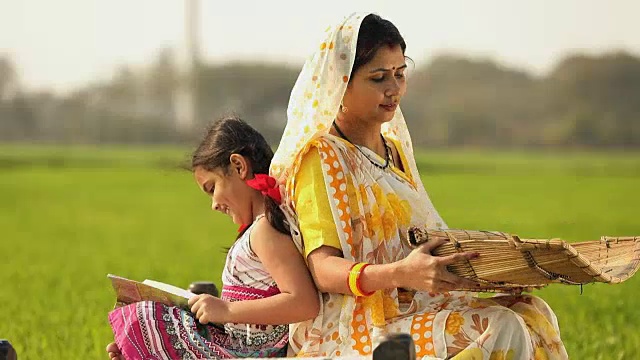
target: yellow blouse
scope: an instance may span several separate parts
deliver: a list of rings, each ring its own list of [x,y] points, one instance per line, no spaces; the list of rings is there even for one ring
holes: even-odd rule
[[[293,201],[295,206],[299,224],[299,228],[303,238],[305,259],[313,251],[322,246],[329,246],[342,250],[336,226],[336,222],[332,217],[332,213],[326,188],[320,155],[317,150],[313,148],[303,156],[296,178]],[[357,208],[355,189],[349,177],[347,177],[347,190],[351,208]],[[406,160],[401,145],[391,140],[398,153],[401,162],[406,165]],[[393,167],[393,171],[406,176],[400,169]]]
[[[299,169],[296,178],[294,194],[294,202],[298,219],[300,232],[301,232],[304,244],[304,254],[305,258],[314,250],[324,245],[340,249],[341,247],[335,223],[333,219],[323,175],[323,171],[319,153],[312,149],[304,155]],[[348,186],[350,190],[354,186]]]

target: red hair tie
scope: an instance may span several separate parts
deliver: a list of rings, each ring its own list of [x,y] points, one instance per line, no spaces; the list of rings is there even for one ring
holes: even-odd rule
[[[241,233],[245,231],[250,225],[251,224],[244,224],[240,226],[238,230],[238,233]]]
[[[263,195],[268,196],[272,199],[278,204],[280,204],[282,200],[280,191],[277,180],[269,175],[263,174],[255,174],[253,179],[246,180],[247,185],[254,189],[260,191]]]

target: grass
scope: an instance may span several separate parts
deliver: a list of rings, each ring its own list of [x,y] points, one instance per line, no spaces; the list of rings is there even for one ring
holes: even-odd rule
[[[230,220],[209,211],[209,201],[195,186],[190,174],[177,166],[188,154],[180,149],[114,149],[0,146],[0,328],[0,338],[10,339],[21,359],[107,358],[103,348],[113,338],[105,315],[113,306],[114,297],[105,274],[112,273],[136,279],[149,278],[184,286],[195,280],[213,280],[219,285],[224,256],[223,249],[233,241],[236,227]],[[559,153],[551,154],[452,152],[420,153],[418,160],[430,196],[451,228],[499,230],[516,233],[524,237],[560,237],[570,241],[598,239],[602,235],[640,235],[638,204],[640,200],[640,154],[608,153]],[[640,352],[640,310],[633,301],[640,295],[640,279],[635,277],[620,285],[586,285],[581,296],[579,287],[554,285],[535,293],[550,303],[558,316],[564,341],[571,358],[608,359],[628,358]]]

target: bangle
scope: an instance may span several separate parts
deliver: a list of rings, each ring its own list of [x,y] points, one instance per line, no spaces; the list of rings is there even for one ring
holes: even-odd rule
[[[373,295],[375,291],[365,292],[364,291],[362,288],[361,283],[361,276],[365,268],[370,265],[369,263],[365,263],[360,269],[357,275],[356,282],[356,286],[358,289],[360,293],[362,293],[363,296],[369,296]]]
[[[348,277],[348,286],[352,293],[357,297],[361,297],[373,295],[374,291],[366,293],[363,291],[360,282],[362,273],[365,268],[371,264],[362,262],[358,263],[355,263],[350,269]]]

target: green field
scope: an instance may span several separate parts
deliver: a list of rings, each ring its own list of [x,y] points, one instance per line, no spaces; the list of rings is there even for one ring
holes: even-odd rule
[[[137,149],[100,150],[92,148],[57,148],[0,146],[0,338],[8,338],[16,348],[19,359],[107,359],[104,348],[112,337],[106,316],[115,299],[105,274],[112,273],[136,279],[149,278],[184,286],[195,280],[213,280],[219,285],[225,247],[233,241],[236,227],[226,218],[210,211],[209,199],[196,188],[189,172],[178,168],[189,157],[187,152],[174,149],[141,150]],[[558,237],[572,241],[597,239],[602,235],[640,235],[640,154],[608,153],[482,153],[460,152],[424,152],[418,160],[426,185],[436,206],[451,228],[499,230],[533,238]],[[555,309],[569,354],[573,359],[613,359],[636,358],[640,352],[640,287],[639,275],[625,283],[617,285],[586,285],[582,296],[578,287],[554,285],[537,292]]]

